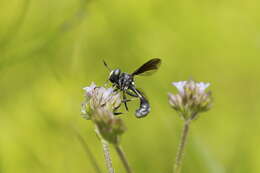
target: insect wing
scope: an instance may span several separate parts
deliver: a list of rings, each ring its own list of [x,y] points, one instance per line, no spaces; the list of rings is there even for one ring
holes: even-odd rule
[[[157,71],[157,70],[160,66],[161,62],[161,59],[157,58],[153,58],[155,59],[152,59],[148,61],[145,63],[135,71],[131,74],[134,76],[135,75],[150,75]]]

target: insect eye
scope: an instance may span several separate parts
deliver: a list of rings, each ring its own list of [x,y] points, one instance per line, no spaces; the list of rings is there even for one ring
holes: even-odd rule
[[[113,71],[113,75],[118,76],[119,76],[120,72],[121,73],[120,69],[116,69]]]
[[[120,76],[121,70],[120,69],[116,69],[110,72],[112,73],[110,73],[109,77],[110,75],[109,80],[114,83],[115,82],[119,79],[119,74]]]

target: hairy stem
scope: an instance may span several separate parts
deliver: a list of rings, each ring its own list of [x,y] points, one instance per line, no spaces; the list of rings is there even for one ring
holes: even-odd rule
[[[180,173],[181,171],[182,160],[183,158],[184,150],[187,139],[188,134],[189,130],[190,121],[188,120],[186,120],[183,127],[181,138],[181,140],[179,144],[178,150],[176,155],[176,159],[174,165],[174,173]]]
[[[123,148],[119,145],[114,145],[117,153],[119,157],[122,162],[125,169],[127,173],[132,173],[132,169],[131,168],[124,152],[122,149]]]
[[[105,140],[104,140],[99,131],[97,127],[96,127],[95,131],[102,145],[105,159],[105,163],[108,170],[108,173],[114,173],[114,169],[112,165],[112,161],[110,153],[109,146],[108,142]]]
[[[108,170],[108,173],[114,173],[114,169],[112,165],[112,161],[109,148],[109,144],[103,139],[101,139],[101,142],[103,147],[103,151],[104,153],[106,166]]]

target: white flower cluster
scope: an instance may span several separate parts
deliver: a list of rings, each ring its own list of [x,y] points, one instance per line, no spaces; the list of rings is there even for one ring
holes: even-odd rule
[[[117,144],[119,141],[119,136],[123,134],[125,130],[126,129],[122,120],[114,116],[114,111],[121,103],[121,96],[119,92],[114,92],[113,88],[110,88],[98,87],[93,83],[89,86],[84,88],[85,92],[85,101],[82,105],[82,110],[81,108],[82,115],[85,119],[92,120],[92,121],[96,126],[98,131],[103,138],[107,141],[113,144]]]
[[[170,93],[168,94],[169,98],[169,102],[172,107],[185,119],[192,119],[196,118],[196,117],[199,112],[203,112],[209,110],[211,106],[212,101],[211,94],[210,92],[206,92],[206,89],[211,85],[208,83],[200,82],[196,82],[191,80],[189,81],[185,81],[175,82],[171,83],[177,88],[178,92],[178,93],[174,95],[174,94]]]
[[[97,87],[95,83],[92,83],[90,86],[83,88],[85,91],[85,97],[86,99],[82,106],[82,107],[81,111],[84,118],[89,119],[90,119],[91,114],[101,108],[107,111],[113,112],[115,108],[119,106],[121,103],[121,98],[120,93],[118,93],[114,92],[113,88],[111,88]]]

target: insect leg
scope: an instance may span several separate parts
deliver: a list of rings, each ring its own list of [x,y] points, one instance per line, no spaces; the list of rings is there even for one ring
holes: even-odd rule
[[[121,112],[115,112],[121,107],[121,103],[120,105],[114,108],[113,113],[115,115],[119,115],[123,113]]]
[[[139,96],[135,93],[128,90],[126,90],[126,94],[127,94],[133,97],[137,97]]]
[[[112,91],[115,92],[116,92],[120,89],[116,88]]]
[[[123,91],[123,100],[126,110],[128,111],[127,101],[127,97],[126,96],[125,91]]]
[[[121,103],[120,105],[114,108],[113,113],[115,115],[119,115],[124,113],[121,112],[115,112],[121,107]],[[123,104],[124,103],[131,101],[130,99],[125,99],[127,100],[122,100]]]
[[[134,93],[131,93],[131,94],[135,95],[132,97],[139,97],[141,99],[145,99],[145,98],[141,92],[133,86],[130,86],[129,89]],[[128,93],[130,96],[130,92]]]

